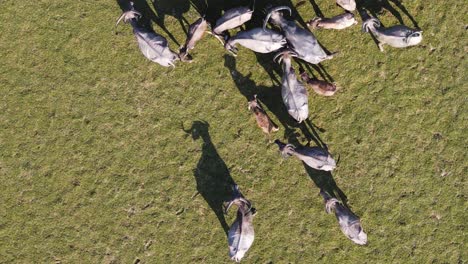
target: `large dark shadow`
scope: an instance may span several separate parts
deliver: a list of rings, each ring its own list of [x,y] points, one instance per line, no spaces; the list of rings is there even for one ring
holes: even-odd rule
[[[266,54],[258,53],[255,52],[255,54],[257,61],[261,67],[265,70],[269,76],[271,80],[274,85],[279,86],[281,85],[281,79],[282,71],[281,66],[277,63],[273,61],[274,57],[273,53]]]
[[[177,19],[183,30],[186,35],[188,32],[188,28],[190,24],[184,16],[184,13],[188,12],[190,8],[190,4],[188,0],[153,0],[153,5],[161,24],[165,24],[164,23],[166,16],[171,16]]]
[[[405,25],[402,15],[399,13],[401,12],[408,17],[408,18],[412,23],[415,28],[420,28],[417,22],[414,18],[405,7],[400,0],[357,0],[357,7],[366,9],[371,15],[377,18],[379,14],[381,14],[386,10],[390,12],[399,22],[401,24]],[[394,4],[397,8],[393,6]],[[399,9],[400,11],[396,10]]]
[[[224,216],[223,205],[225,202],[229,201],[232,196],[232,187],[235,183],[231,176],[228,168],[221,157],[219,155],[211,140],[208,123],[203,121],[194,121],[189,129],[184,131],[191,134],[193,140],[202,140],[202,153],[200,158],[194,171],[194,175],[197,186],[197,190],[207,202],[217,217],[226,234],[228,233],[229,227]]]

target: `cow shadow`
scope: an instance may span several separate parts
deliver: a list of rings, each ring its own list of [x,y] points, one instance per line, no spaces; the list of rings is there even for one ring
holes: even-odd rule
[[[226,234],[229,230],[229,226],[226,221],[224,213],[224,203],[230,200],[233,194],[232,191],[232,187],[235,183],[231,176],[228,168],[223,160],[218,153],[211,139],[209,131],[209,123],[202,121],[194,121],[189,129],[184,131],[192,136],[192,140],[202,140],[202,153],[196,167],[193,171],[194,176],[196,181],[197,191],[205,200],[215,214],[219,221],[221,226]]]
[[[325,17],[323,13],[318,5],[315,0],[309,0],[310,4],[311,4],[314,11],[317,17]]]
[[[281,83],[282,69],[280,64],[274,61],[275,54],[273,53],[265,53],[267,54],[254,52],[256,59],[257,62],[263,69],[268,75],[270,79],[272,84],[275,86],[281,86]]]
[[[419,29],[419,26],[417,22],[402,3],[402,1],[398,0],[358,0],[356,4],[358,9],[364,9],[368,11],[372,16],[378,18],[379,14],[381,14],[386,11],[390,12],[399,22],[401,24],[405,25],[404,19],[400,13],[401,12],[408,18],[416,29]]]
[[[178,22],[183,30],[185,34],[188,34],[188,28],[190,24],[184,16],[184,13],[188,12],[190,8],[190,2],[187,0],[153,0],[152,4],[160,23],[164,24],[166,16],[171,16],[177,19]]]

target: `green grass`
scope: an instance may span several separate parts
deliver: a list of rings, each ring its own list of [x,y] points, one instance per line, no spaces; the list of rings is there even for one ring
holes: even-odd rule
[[[369,35],[361,32],[359,25],[343,31],[317,31],[316,35],[327,49],[340,52],[339,56],[322,64],[342,89],[333,98],[326,98],[310,93],[310,121],[325,130],[319,134],[340,161],[333,175],[334,182],[347,196],[354,212],[360,216],[369,238],[369,246],[357,246],[343,236],[333,215],[326,214],[316,186],[298,160],[281,158],[276,147],[268,142],[247,110],[247,102],[235,83],[275,96],[280,92],[252,52],[241,48],[236,61],[235,82],[225,64],[225,52],[214,37],[206,36],[192,53],[195,62],[187,64],[178,63],[175,70],[164,68],[145,59],[140,53],[128,25],[119,27],[120,35],[113,34],[113,25],[121,10],[115,1],[0,1],[0,86],[2,97],[0,104],[0,263],[132,263],[138,258],[144,263],[229,263],[227,241],[220,223],[202,195],[197,195],[197,181],[194,171],[201,162],[216,180],[218,170],[226,167],[245,195],[259,209],[254,223],[257,238],[245,259],[245,263],[464,263],[468,261],[466,244],[467,172],[466,152],[467,140],[466,73],[467,69],[466,6],[462,1],[404,1],[405,6],[424,31],[424,40],[421,46],[407,49],[386,48],[386,53],[380,53]],[[197,119],[209,122],[209,130],[201,133],[212,141],[206,142],[185,132]],[[167,16],[165,24],[181,44],[186,37],[176,19]],[[330,1],[316,1],[327,16],[338,14],[340,10]],[[308,2],[297,10],[305,21],[314,16],[312,6]],[[390,12],[378,16],[386,26],[399,23]],[[292,135],[282,127],[273,137],[285,140]],[[291,127],[303,145],[307,141],[298,127]],[[192,23],[199,15],[192,9],[184,15]],[[270,116],[281,125],[276,114],[281,107],[270,107]],[[232,212],[227,218],[229,224],[235,216]],[[179,48],[171,41],[172,50]]]

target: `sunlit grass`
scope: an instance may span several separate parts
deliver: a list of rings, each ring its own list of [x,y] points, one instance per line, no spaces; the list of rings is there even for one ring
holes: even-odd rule
[[[237,74],[225,66],[225,53],[217,40],[207,35],[193,50],[194,63],[178,63],[176,69],[164,68],[145,59],[140,53],[128,25],[119,25],[117,36],[113,33],[115,20],[122,11],[114,1],[0,1],[0,87],[3,97],[0,103],[0,189],[0,263],[132,263],[137,259],[145,263],[229,263],[226,237],[218,219],[202,196],[197,194],[196,167],[202,161],[219,168],[226,166],[246,197],[253,202],[258,211],[255,221],[256,239],[244,262],[252,263],[463,263],[467,261],[466,238],[466,112],[466,5],[461,1],[414,1],[402,2],[424,31],[423,45],[407,49],[387,48],[382,54],[371,38],[356,26],[343,31],[317,31],[316,35],[328,50],[341,52],[333,59],[322,64],[341,89],[333,98],[324,98],[310,92],[310,121],[323,130],[318,134],[340,161],[332,176],[338,187],[347,195],[349,205],[361,219],[369,237],[369,246],[357,246],[343,236],[333,215],[326,215],[318,189],[298,160],[281,158],[277,149],[263,134],[248,111],[246,98],[238,91],[247,84],[266,100],[265,107],[281,128],[273,137],[288,141],[295,132],[302,145],[307,140],[298,126],[286,131],[279,117],[281,106],[275,104],[279,90],[252,52],[241,48],[235,62]],[[202,150],[207,143],[187,132],[196,120],[207,121],[210,140],[220,158]],[[184,43],[185,34],[175,18],[167,15],[165,24],[180,43]],[[323,13],[329,16],[342,12],[332,1],[316,1]],[[297,10],[305,21],[315,16],[308,2]],[[389,11],[378,14],[385,26],[399,23]],[[192,23],[199,15],[192,9],[184,17]],[[178,46],[170,40],[171,49],[177,50]],[[232,213],[226,218],[229,223],[235,218]]]

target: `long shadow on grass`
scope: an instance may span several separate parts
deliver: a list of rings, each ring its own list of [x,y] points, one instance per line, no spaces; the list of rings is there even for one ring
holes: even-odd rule
[[[190,129],[184,131],[191,134],[192,138],[196,140],[202,139],[202,154],[196,167],[194,170],[194,175],[196,182],[198,191],[206,201],[217,217],[226,234],[228,233],[229,227],[225,219],[222,205],[232,197],[232,187],[235,183],[230,174],[229,170],[223,160],[219,155],[211,140],[209,132],[209,123],[202,121],[194,121]]]
[[[309,0],[317,17],[325,17],[323,13],[320,8],[316,2],[317,1],[311,0]]]
[[[164,24],[165,18],[167,16],[171,16],[177,19],[183,30],[186,35],[188,32],[188,28],[190,24],[184,16],[184,13],[188,12],[190,8],[190,4],[188,0],[153,0],[152,3],[158,17],[162,24]]]
[[[412,23],[415,28],[420,28],[417,22],[414,18],[405,7],[400,0],[357,0],[357,5],[358,9],[363,8],[369,11],[371,15],[377,18],[378,14],[382,14],[386,10],[390,12],[399,22],[401,24],[405,24],[402,16],[398,10],[392,5],[394,5],[403,13],[407,16]]]

